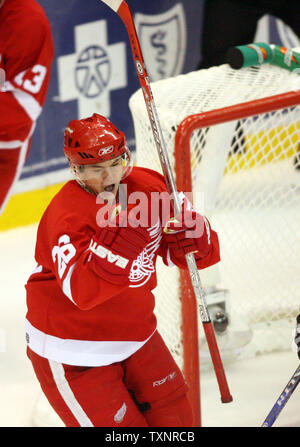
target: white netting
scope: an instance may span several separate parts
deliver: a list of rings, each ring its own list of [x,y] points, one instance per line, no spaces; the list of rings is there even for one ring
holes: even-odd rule
[[[195,207],[208,215],[220,238],[222,259],[219,265],[220,281],[217,285],[229,290],[231,326],[242,321],[248,324],[254,332],[253,340],[248,349],[252,353],[291,348],[296,315],[300,302],[300,106],[195,131],[191,138],[191,153],[194,199],[197,192],[204,192],[205,203]],[[166,145],[173,163],[174,140],[176,130],[181,121],[189,115],[300,89],[300,76],[280,68],[266,65],[234,71],[225,65],[195,72],[151,84]],[[181,338],[180,323],[180,303],[178,297],[178,271],[162,267],[159,262],[158,287],[156,292],[159,327],[167,343],[173,352],[178,350]],[[136,161],[138,165],[161,170],[142,94],[140,90],[130,98],[130,106],[135,126],[137,150]],[[180,354],[177,360],[181,363]]]

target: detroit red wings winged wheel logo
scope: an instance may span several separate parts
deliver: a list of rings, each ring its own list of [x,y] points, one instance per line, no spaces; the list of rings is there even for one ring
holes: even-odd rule
[[[130,283],[131,288],[143,286],[149,280],[151,276],[155,271],[153,259],[158,248],[162,237],[162,233],[160,224],[160,220],[154,226],[149,228],[148,230],[151,236],[151,240],[142,252],[138,257],[133,263],[131,268],[129,277]]]

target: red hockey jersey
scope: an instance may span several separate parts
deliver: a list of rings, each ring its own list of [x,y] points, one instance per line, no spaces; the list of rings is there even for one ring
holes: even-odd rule
[[[33,130],[34,123],[40,114],[45,100],[50,78],[50,72],[54,54],[54,47],[50,25],[42,7],[34,0],[6,0],[0,10],[0,68],[4,70],[6,79],[5,92],[0,92],[0,114],[1,118],[0,129],[0,148],[12,148],[20,146],[20,142],[24,141]]]
[[[96,197],[82,189],[74,180],[67,183],[54,198],[44,213],[38,228],[35,257],[38,265],[26,284],[28,309],[26,321],[27,342],[32,350],[41,356],[67,364],[91,366],[105,365],[124,360],[138,350],[151,336],[156,329],[156,319],[153,312],[155,303],[152,290],[157,286],[155,264],[161,248],[163,217],[162,206],[156,208],[158,196],[154,194],[167,191],[163,176],[151,170],[135,167],[129,177],[123,180],[121,186],[127,193],[127,197],[137,192],[147,198],[148,215],[147,226],[151,240],[133,264],[129,276],[129,286],[118,286],[104,280],[94,269],[92,260],[95,255],[91,247],[91,241],[95,239],[98,230],[97,216],[104,206],[97,204]],[[212,247],[211,254],[197,263],[200,269],[219,262],[219,249],[217,233],[211,232]]]

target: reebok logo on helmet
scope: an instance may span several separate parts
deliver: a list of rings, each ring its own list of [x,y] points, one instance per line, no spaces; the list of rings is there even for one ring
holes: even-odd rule
[[[112,152],[113,152],[114,148],[114,147],[115,146],[111,145],[110,146],[103,148],[99,150],[98,155],[101,156],[106,155]]]

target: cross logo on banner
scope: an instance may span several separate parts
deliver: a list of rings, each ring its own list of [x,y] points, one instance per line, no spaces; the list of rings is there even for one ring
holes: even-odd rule
[[[96,112],[108,117],[111,115],[110,98],[110,91],[127,87],[126,46],[124,42],[108,45],[107,40],[107,24],[105,20],[101,20],[75,26],[74,30],[75,44],[75,54],[62,56],[57,58],[58,68],[59,94],[59,100],[62,102],[78,99],[78,119],[83,118]]]

